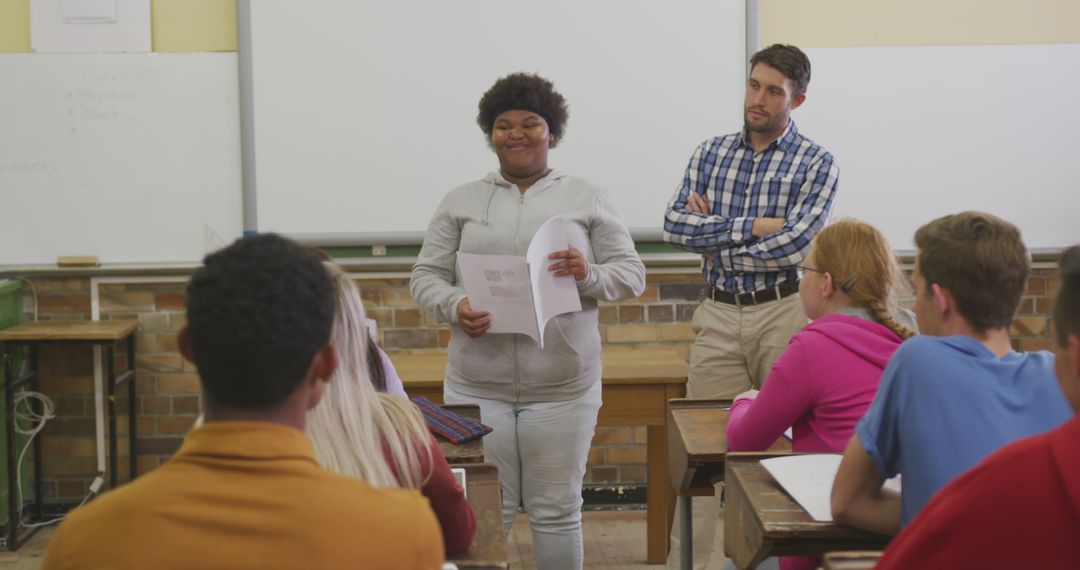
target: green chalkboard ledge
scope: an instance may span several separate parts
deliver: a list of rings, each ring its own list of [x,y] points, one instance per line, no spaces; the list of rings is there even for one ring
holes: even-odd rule
[[[410,269],[419,253],[420,245],[402,245],[366,246],[328,246],[320,248],[347,269],[368,272],[395,271],[406,271]],[[647,268],[679,268],[689,271],[696,271],[700,265],[700,256],[679,250],[669,244],[661,242],[639,242],[634,245]]]
[[[144,263],[131,263],[103,264],[97,267],[64,268],[51,264],[0,265],[0,278],[10,278],[14,276],[25,276],[30,275],[42,277],[74,277],[125,276],[129,275],[152,276],[190,275],[200,266],[201,262],[181,262],[175,263],[148,262]]]
[[[410,268],[420,250],[420,245],[366,246],[329,246],[320,248],[347,268],[374,271],[404,270]],[[647,268],[700,268],[700,256],[680,250],[665,242],[653,242],[636,242],[635,247]],[[1061,253],[1061,248],[1042,248],[1032,250],[1033,268],[1045,268],[1056,267]],[[895,252],[903,268],[910,270],[916,253],[912,250],[902,250]]]
[[[200,266],[200,262],[164,263],[149,263],[105,264],[92,268],[60,268],[53,264],[29,265],[0,265],[0,279],[22,276],[37,276],[41,277],[151,276],[189,275]],[[419,251],[419,245],[401,245],[397,246],[385,246],[385,255],[374,255],[372,246],[337,246],[321,248],[348,271],[360,273],[399,273],[410,271]],[[678,250],[668,244],[659,242],[641,242],[636,244],[636,248],[650,272],[670,273],[677,272],[694,272],[700,269],[700,256]],[[1032,250],[1033,268],[1039,269],[1056,268],[1061,252],[1057,247]],[[910,269],[914,258],[914,252],[898,250],[897,254],[904,269]]]

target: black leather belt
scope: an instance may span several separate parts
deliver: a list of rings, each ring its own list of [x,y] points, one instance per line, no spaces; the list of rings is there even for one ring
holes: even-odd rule
[[[797,292],[799,287],[799,280],[784,282],[771,288],[739,294],[730,293],[714,287],[710,291],[709,297],[714,301],[738,306],[759,304],[776,300],[786,297]]]

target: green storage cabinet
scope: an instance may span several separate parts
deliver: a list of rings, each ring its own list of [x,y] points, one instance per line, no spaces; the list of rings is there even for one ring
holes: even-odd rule
[[[22,311],[21,283],[18,281],[0,279],[0,330],[7,328],[21,321]]]
[[[22,289],[20,281],[0,280],[0,331],[22,321]],[[7,453],[7,441],[0,429],[0,524],[6,526],[9,520],[8,505],[8,487],[6,461]],[[30,450],[24,459],[21,469],[22,490],[24,499],[32,497],[32,450]],[[4,368],[0,362],[0,398],[7,397],[4,393],[6,382],[4,375]],[[22,450],[27,438],[21,434],[16,434],[17,449],[16,454]],[[25,356],[24,351],[19,350],[14,369],[21,370]],[[0,400],[0,428],[6,423],[4,400]]]

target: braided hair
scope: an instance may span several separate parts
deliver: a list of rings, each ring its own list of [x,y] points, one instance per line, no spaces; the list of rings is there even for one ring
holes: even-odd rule
[[[916,333],[897,322],[891,313],[895,306],[895,292],[905,285],[899,265],[892,250],[883,235],[871,225],[854,219],[842,219],[826,227],[814,238],[813,257],[819,269],[832,275],[833,280],[855,305],[868,310],[875,321],[888,328],[903,340],[909,338]]]

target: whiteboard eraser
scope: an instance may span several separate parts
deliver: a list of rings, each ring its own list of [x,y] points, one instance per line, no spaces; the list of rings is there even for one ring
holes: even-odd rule
[[[96,256],[59,256],[57,259],[57,267],[100,267],[100,262]]]

